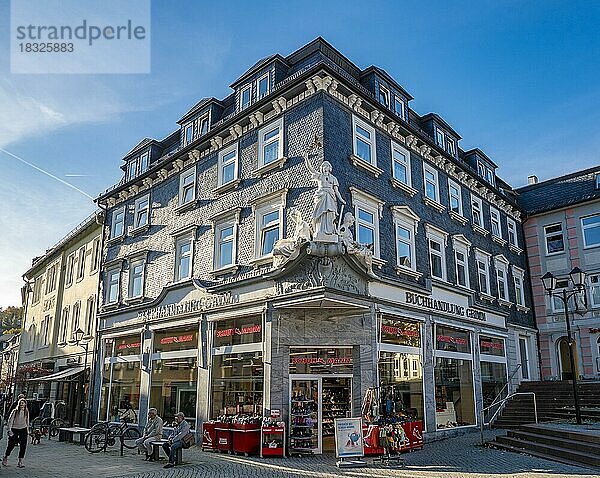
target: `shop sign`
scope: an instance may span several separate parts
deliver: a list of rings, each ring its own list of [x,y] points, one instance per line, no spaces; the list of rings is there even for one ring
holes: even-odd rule
[[[483,354],[499,356],[504,356],[504,341],[501,339],[492,338],[481,336],[479,339],[480,349],[480,353]]]
[[[193,334],[187,334],[185,335],[165,337],[164,337],[160,339],[160,344],[163,345],[182,343],[189,342],[193,341],[194,337]]]
[[[469,332],[452,328],[442,325],[436,325],[436,347],[438,350],[459,352],[464,353],[470,353],[471,351],[469,336]]]
[[[289,372],[297,374],[327,374],[336,373],[341,374],[348,373],[352,373],[353,363],[352,347],[341,348],[339,347],[315,348],[308,348],[290,347]]]
[[[482,312],[456,304],[411,292],[406,292],[406,303],[410,305],[414,305],[435,311],[482,321],[486,321],[486,314]]]
[[[122,350],[137,348],[140,348],[141,344],[141,342],[135,342],[133,343],[126,343],[120,344],[117,346],[117,350],[121,351]]]
[[[362,427],[362,418],[336,418],[334,421],[335,438],[336,448],[336,458],[360,457],[364,456],[364,447]]]
[[[220,295],[214,295],[197,299],[193,299],[171,304],[154,307],[138,313],[137,320],[148,320],[165,318],[178,316],[195,312],[201,312],[226,305],[239,303],[239,296],[228,293]]]
[[[344,364],[352,364],[353,362],[352,357],[329,357],[325,358],[321,357],[291,357],[291,364],[306,364],[310,365],[317,364],[325,365]]]
[[[383,315],[381,319],[381,342],[414,347],[420,347],[421,343],[420,332],[420,325],[417,323],[391,317],[393,316]]]
[[[230,337],[236,335],[240,335],[238,336],[257,333],[261,333],[261,325],[257,324],[256,325],[252,325],[239,328],[235,328],[219,329],[216,330],[216,338]]]
[[[589,333],[592,334],[596,333],[600,333],[600,328],[589,328]]]

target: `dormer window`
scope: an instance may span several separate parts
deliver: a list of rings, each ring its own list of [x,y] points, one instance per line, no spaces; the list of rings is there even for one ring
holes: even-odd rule
[[[199,120],[199,126],[200,136],[205,135],[209,130],[209,117],[208,115],[203,117]]]
[[[127,167],[127,179],[128,181],[132,179],[136,176],[137,172],[138,161],[137,158],[129,161]]]
[[[456,151],[455,144],[454,140],[450,138],[446,138],[446,149],[449,154],[453,156],[457,155],[456,154]]]
[[[443,149],[445,149],[445,136],[443,131],[439,129],[436,128],[436,144],[442,148]]]
[[[489,183],[493,185],[495,185],[495,176],[493,171],[489,168],[487,168],[486,171],[486,178]]]
[[[390,94],[388,90],[383,86],[379,84],[379,102],[384,105],[384,106],[389,108],[390,102]]]
[[[394,106],[394,110],[397,115],[403,119],[406,119],[405,112],[405,104],[403,100],[399,97],[395,95]]]
[[[260,99],[268,95],[269,91],[269,73],[266,73],[265,75],[258,79],[258,89],[257,87],[258,93],[258,98]]]
[[[191,143],[193,139],[193,134],[194,128],[193,123],[191,123],[185,126],[185,145],[187,145]]]
[[[140,158],[140,173],[144,172],[148,169],[149,165],[149,152],[145,152]]]
[[[242,110],[246,108],[250,105],[251,99],[251,85],[248,85],[242,89],[240,95],[240,110]]]
[[[597,172],[595,176],[595,187],[596,189],[600,189],[600,172]]]

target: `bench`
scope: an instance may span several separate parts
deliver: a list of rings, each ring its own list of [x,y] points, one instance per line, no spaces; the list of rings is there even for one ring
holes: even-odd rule
[[[162,448],[163,444],[168,443],[168,439],[162,439],[151,442],[153,447],[153,451],[152,456],[154,461],[159,460],[160,456],[160,452]],[[175,465],[182,465],[182,448],[178,448],[176,455],[176,460]]]
[[[89,428],[75,427],[68,428],[59,428],[59,442],[65,442],[74,443],[80,445],[84,445],[85,441],[85,436],[90,430]]]

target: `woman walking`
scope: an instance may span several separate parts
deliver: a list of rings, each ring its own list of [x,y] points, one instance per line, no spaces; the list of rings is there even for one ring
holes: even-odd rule
[[[27,403],[25,399],[20,399],[17,404],[17,405],[11,412],[7,423],[8,435],[8,443],[6,451],[2,461],[3,466],[8,466],[8,458],[17,444],[19,445],[18,468],[24,468],[23,459],[24,458],[27,444],[27,438],[29,430],[29,412],[27,407]]]

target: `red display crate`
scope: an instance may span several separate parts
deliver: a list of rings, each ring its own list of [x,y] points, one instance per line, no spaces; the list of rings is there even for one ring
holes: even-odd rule
[[[363,434],[364,452],[365,456],[370,456],[383,455],[385,451],[384,448],[379,446],[379,435],[380,427],[375,425],[371,426],[363,425]]]
[[[216,432],[215,428],[216,424],[215,422],[204,422],[202,426],[203,431],[202,434],[202,450],[217,450],[217,441]]]
[[[261,432],[261,457],[270,456],[285,457],[285,427],[276,427],[272,426],[270,427],[262,427]],[[277,436],[280,441],[281,445],[274,448],[265,445],[265,435],[273,436],[273,435]]]
[[[420,420],[404,423],[402,426],[406,434],[408,442],[406,446],[407,450],[419,449],[423,448],[424,444],[423,435],[423,422]]]
[[[246,455],[253,455],[258,454],[260,447],[260,424],[232,424],[232,431],[233,453],[242,453]]]
[[[231,453],[233,450],[231,424],[218,422],[215,425],[216,449],[223,452],[227,452]]]

